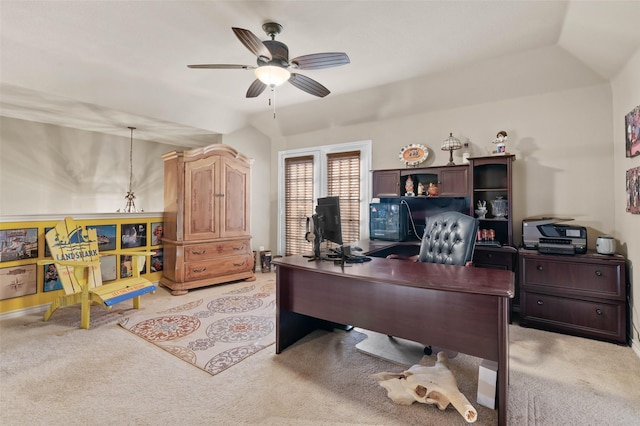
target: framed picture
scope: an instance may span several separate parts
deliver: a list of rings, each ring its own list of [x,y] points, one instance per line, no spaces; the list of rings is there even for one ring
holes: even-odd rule
[[[146,223],[142,223],[138,224],[121,224],[121,248],[128,248],[135,247],[146,246],[146,231],[147,233],[146,226],[147,227]]]
[[[634,157],[640,154],[640,106],[637,106],[625,116],[626,153],[626,157]]]
[[[116,225],[114,224],[112,225],[105,225],[87,226],[86,229],[96,229],[98,240],[98,247],[99,251],[107,251],[116,249]]]
[[[37,228],[22,228],[18,229],[4,230],[0,231],[0,262],[19,260],[38,257],[38,232]]]
[[[117,255],[110,255],[108,256],[101,256],[100,261],[101,275],[103,283],[105,282],[112,281],[117,279]]]
[[[44,256],[47,257],[51,257],[51,253],[49,249],[48,244],[46,241],[46,234],[52,229],[54,229],[51,227],[45,227],[44,232],[45,237],[44,252]]]
[[[60,281],[56,267],[53,263],[44,265],[44,273],[43,292],[47,292],[52,291],[63,289],[62,282]]]
[[[635,167],[627,170],[626,175],[626,211],[635,214],[640,214],[640,167]]]
[[[163,222],[156,222],[151,224],[152,232],[151,241],[151,245],[154,246],[162,244],[163,230]]]
[[[154,251],[157,253],[151,256],[151,262],[150,271],[153,272],[158,272],[163,270],[163,249],[159,249]]]
[[[36,294],[36,264],[4,268],[0,268],[0,300],[3,300],[27,295]]]
[[[133,276],[133,267],[132,256],[128,255],[120,255],[120,278],[128,278]],[[140,272],[142,274],[146,273],[146,262]]]

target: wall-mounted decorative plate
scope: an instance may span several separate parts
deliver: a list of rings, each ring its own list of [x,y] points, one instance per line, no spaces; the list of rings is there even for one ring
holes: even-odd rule
[[[399,156],[400,160],[404,162],[408,166],[416,166],[426,160],[428,156],[428,148],[420,144],[411,144],[404,147],[400,150]]]

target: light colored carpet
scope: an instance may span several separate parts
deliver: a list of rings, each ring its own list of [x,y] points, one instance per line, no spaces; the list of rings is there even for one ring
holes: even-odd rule
[[[383,371],[403,371],[401,366],[359,352],[355,347],[366,336],[358,331],[315,331],[277,356],[272,346],[213,376],[122,329],[116,321],[135,312],[124,305],[122,313],[110,312],[111,320],[92,321],[91,330],[82,330],[63,320],[68,314],[57,312],[47,324],[39,313],[0,320],[0,424],[7,425],[275,425],[317,426],[354,425],[467,425],[463,418],[451,407],[441,413],[436,407],[419,404],[396,406],[386,395],[386,391],[369,375]],[[510,394],[508,418],[511,425],[636,425],[640,416],[640,360],[631,348],[511,325],[510,330]],[[476,404],[474,382],[477,378],[477,360],[460,354],[449,363],[462,390],[478,411],[479,417],[475,425],[495,425],[497,412]],[[194,291],[184,296],[172,296],[163,288],[153,295],[143,298],[141,314],[156,312],[198,299],[206,299],[219,289],[213,287]],[[276,275],[264,273],[258,275],[257,285]]]
[[[421,363],[425,355],[424,350],[426,345],[396,337],[390,337],[387,335],[363,329],[356,328],[356,330],[362,333],[367,337],[356,345],[356,349],[360,352],[392,362],[402,367],[408,367]],[[434,359],[438,352],[442,351],[445,352],[450,360],[456,357],[459,353],[441,348],[430,346],[432,353],[431,355]]]
[[[275,343],[275,279],[271,278],[266,283],[242,282],[216,287],[207,292],[207,299],[201,298],[169,308],[153,314],[134,314],[119,321],[120,326],[132,333],[158,346],[181,359],[198,367],[212,374],[217,374],[265,348]]]

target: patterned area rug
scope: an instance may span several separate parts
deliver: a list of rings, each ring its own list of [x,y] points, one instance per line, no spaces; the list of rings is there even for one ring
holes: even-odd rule
[[[253,354],[275,343],[275,279],[270,279],[267,283],[251,282],[243,282],[222,286],[222,293],[218,292],[209,300],[201,298],[157,313],[123,318],[119,323],[122,327],[178,357],[214,375],[238,363]]]

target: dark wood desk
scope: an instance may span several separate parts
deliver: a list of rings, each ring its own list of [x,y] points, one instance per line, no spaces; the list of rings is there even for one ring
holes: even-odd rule
[[[347,324],[378,332],[432,345],[498,362],[498,379],[497,388],[499,425],[506,425],[508,363],[508,319],[509,299],[514,296],[514,273],[510,271],[412,262],[374,258],[370,262],[341,266],[328,261],[311,261],[299,255],[275,259],[277,276],[276,353],[279,353],[305,335],[329,322]]]

